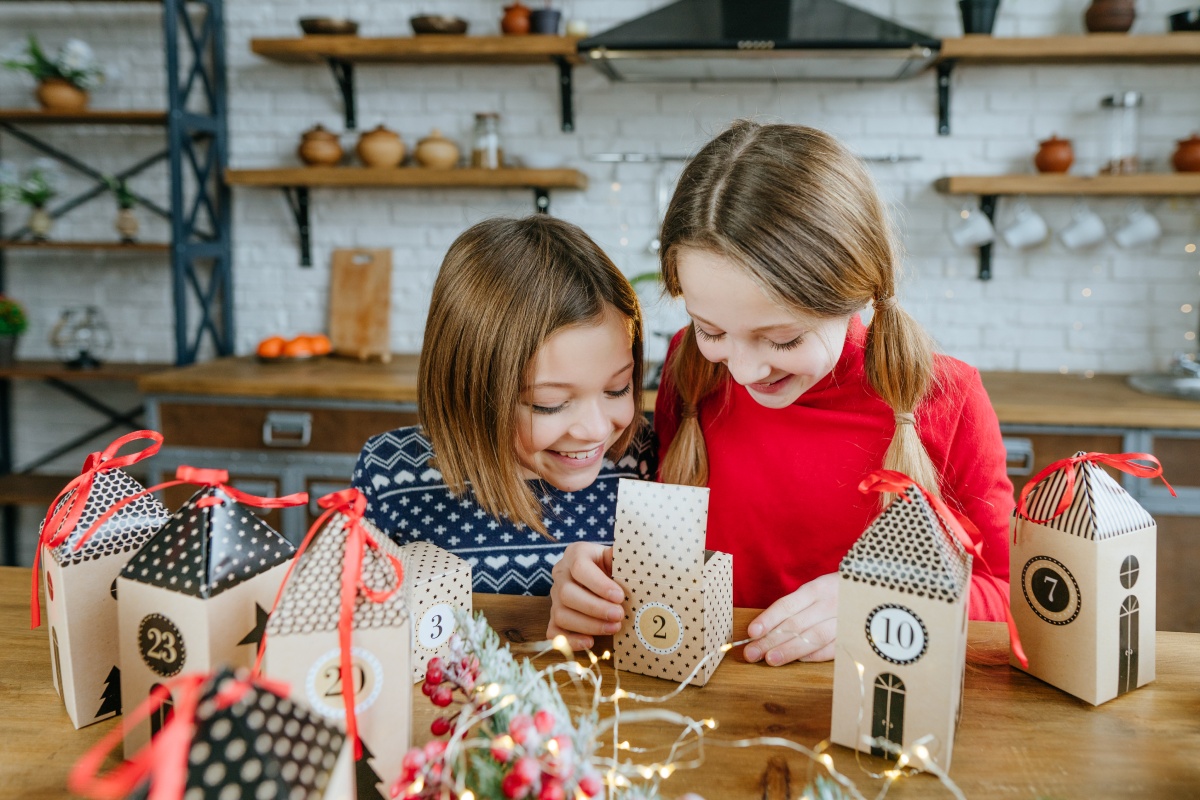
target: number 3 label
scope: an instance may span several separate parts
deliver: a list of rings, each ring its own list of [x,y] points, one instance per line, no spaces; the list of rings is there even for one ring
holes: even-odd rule
[[[671,606],[661,603],[653,602],[642,606],[637,612],[635,619],[635,630],[642,645],[652,652],[659,654],[668,654],[675,651],[682,642],[683,627],[681,619]]]
[[[420,646],[427,650],[435,650],[448,640],[455,628],[453,608],[447,604],[437,604],[428,609],[423,615],[418,626],[417,639]]]
[[[927,648],[927,631],[921,619],[912,611],[902,606],[889,604],[878,607],[867,617],[866,628],[867,639],[876,653],[886,660],[896,664],[908,664],[920,660]]]

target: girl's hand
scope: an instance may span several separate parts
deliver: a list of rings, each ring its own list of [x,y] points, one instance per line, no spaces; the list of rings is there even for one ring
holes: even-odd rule
[[[547,639],[561,634],[566,636],[572,649],[576,651],[590,649],[594,643],[593,636],[614,634],[620,630],[624,616],[623,601],[625,596],[619,585],[611,579],[612,565],[612,548],[593,543],[579,542],[566,546],[562,558],[552,569],[553,583],[550,594],[552,601],[550,621],[547,630]]]
[[[751,622],[747,634],[757,640],[745,646],[744,656],[748,662],[755,662],[765,657],[766,664],[776,666],[796,660],[811,661],[825,661],[833,659],[836,629],[838,573],[830,573],[817,578],[778,600]]]

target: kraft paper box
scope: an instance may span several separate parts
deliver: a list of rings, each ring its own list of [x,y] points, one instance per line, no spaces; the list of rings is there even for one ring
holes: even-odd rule
[[[898,497],[876,518],[848,552],[839,566],[838,609],[831,738],[836,744],[894,759],[899,753],[887,749],[892,746],[912,756],[919,744],[928,751],[930,761],[949,771],[954,740],[961,713],[972,559],[916,486],[910,486],[904,497]],[[887,740],[888,748],[874,740]]]
[[[207,487],[193,495],[141,549],[123,569],[117,582],[122,697],[128,706],[135,706],[147,698],[155,685],[183,672],[208,672],[221,667],[252,667],[271,606],[295,548],[246,506],[234,500],[219,487]],[[161,728],[162,720],[153,718],[125,728],[125,745],[127,757],[140,748]]]
[[[1022,518],[1014,519],[1014,542],[1010,549],[1010,602],[1028,662],[1028,673],[1095,706],[1152,681],[1155,676],[1156,585],[1156,522],[1102,467],[1088,461],[1066,467],[1075,471],[1074,495],[1065,511],[1049,520],[1066,490],[1066,472],[1058,470],[1035,487],[1029,495],[1028,516],[1049,521],[1041,524]],[[1021,666],[1010,656],[1010,664]]]
[[[45,590],[53,682],[76,729],[119,714],[122,708],[118,645],[117,576],[129,559],[167,520],[170,512],[152,495],[144,495],[122,507],[92,534],[78,551],[73,548],[100,516],[120,500],[143,492],[145,487],[119,468],[97,471],[74,529],[58,547],[43,547],[41,561]],[[67,514],[80,499],[75,488],[53,509]],[[61,531],[42,531],[47,538],[57,538]]]
[[[347,555],[348,517],[340,512],[333,514],[303,552],[268,622],[262,674],[291,684],[291,697],[344,730],[346,725],[339,631],[343,566]],[[410,615],[401,589],[379,604],[368,599],[360,589],[356,592],[351,643],[351,667],[358,738],[363,742],[362,758],[358,763],[358,798],[386,798],[389,787],[400,776],[403,758],[411,744],[412,700]],[[391,562],[377,550],[364,546],[361,583],[377,593],[395,585],[396,575]],[[401,549],[366,519],[358,521],[386,554],[401,560]]]
[[[424,681],[428,661],[434,657],[447,657],[450,636],[455,632],[455,608],[461,608],[469,614],[472,610],[472,567],[463,559],[431,543],[418,541],[409,543],[400,548],[403,555],[405,600],[412,618],[413,645],[412,678],[414,683]]]
[[[709,489],[624,479],[619,481],[613,553],[613,577],[625,593],[623,629],[614,637],[615,667],[632,672],[682,682],[701,664],[691,684],[704,686],[722,659],[732,631],[732,555],[704,549]]]

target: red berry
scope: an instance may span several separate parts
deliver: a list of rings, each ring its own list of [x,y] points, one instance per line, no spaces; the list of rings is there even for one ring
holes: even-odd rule
[[[601,792],[602,785],[599,777],[593,774],[589,774],[584,776],[579,780],[578,785],[579,790],[585,794],[589,798],[597,796]]]
[[[425,752],[420,748],[411,748],[405,755],[402,760],[402,765],[405,770],[411,770],[415,774],[427,761]]]
[[[516,761],[513,766],[512,774],[518,775],[523,782],[528,785],[532,785],[539,777],[541,773],[541,766],[537,759],[530,756],[524,756]]]
[[[432,696],[438,685],[430,683],[427,681],[422,684],[422,691],[424,695],[428,696]]]
[[[453,701],[453,692],[450,686],[442,684],[435,689],[430,697],[432,702],[439,707],[446,707]]]
[[[507,763],[511,760],[513,753],[512,747],[506,742],[497,742],[500,740],[493,740],[493,744],[490,750],[491,755],[493,759],[500,763]]]
[[[556,778],[551,777],[543,781],[541,790],[538,795],[538,800],[565,800],[565,790],[560,780]]]
[[[555,721],[553,715],[549,712],[543,709],[536,712],[533,718],[533,722],[535,727],[540,734],[547,734],[553,729]]]
[[[509,723],[508,733],[517,744],[523,744],[527,737],[533,724],[531,718],[525,714],[516,714]]]
[[[529,786],[521,781],[521,779],[514,773],[509,773],[503,780],[501,784],[501,789],[505,797],[514,800],[519,800],[527,795],[529,791]]]
[[[432,722],[430,727],[431,733],[435,736],[442,736],[449,732],[451,725],[449,718],[439,717]]]
[[[443,740],[432,740],[424,745],[423,753],[427,761],[432,762],[441,757],[447,747],[447,743]]]

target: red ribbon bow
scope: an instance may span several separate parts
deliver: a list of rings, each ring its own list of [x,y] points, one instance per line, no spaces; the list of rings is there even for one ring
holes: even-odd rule
[[[894,470],[876,470],[869,474],[859,485],[859,490],[865,494],[871,492],[894,493],[907,502],[912,502],[907,495],[908,487],[915,487],[935,510],[947,530],[974,556],[973,565],[978,564],[982,566],[983,577],[991,582],[1001,597],[1004,607],[1012,652],[1024,667],[1028,667],[1028,660],[1024,653],[1008,599],[1008,588],[992,572],[983,555],[982,535],[977,528],[969,519],[950,508],[941,498],[933,494],[904,474]]]
[[[291,575],[311,541],[324,524],[334,513],[341,512],[347,519],[347,538],[341,578],[338,628],[340,669],[343,676],[352,676],[352,644],[353,622],[356,598],[360,591],[369,602],[382,603],[391,598],[401,587],[403,580],[403,566],[399,559],[381,549],[378,540],[361,524],[366,507],[366,497],[357,488],[349,488],[319,498],[318,505],[325,510],[314,522],[297,549],[295,555],[286,572],[271,608],[272,615],[279,603]],[[381,591],[370,588],[362,579],[363,559],[367,546],[382,554],[392,566],[396,578],[394,586]],[[362,758],[362,745],[357,733],[357,723],[354,698],[354,681],[347,679],[342,681],[342,698],[346,716],[346,733],[354,745],[355,760]],[[264,632],[252,674],[259,675],[267,638]]]
[[[100,800],[116,800],[126,797],[146,779],[150,779],[149,800],[179,800],[183,796],[187,781],[189,749],[195,733],[196,711],[206,685],[213,676],[200,673],[184,674],[155,687],[148,698],[133,711],[125,715],[124,725],[131,726],[150,716],[169,699],[173,702],[172,714],[146,747],[106,775],[99,774],[103,763],[122,738],[123,730],[121,724],[115,727],[74,765],[68,777],[68,788],[73,793]],[[214,697],[218,708],[227,708],[240,700],[250,688],[255,687],[286,698],[291,688],[284,683],[248,676],[229,681]]]
[[[1035,476],[1023,487],[1018,499],[1016,511],[1018,516],[1035,523],[1046,523],[1063,513],[1070,505],[1074,497],[1076,474],[1074,467],[1078,464],[1086,462],[1105,464],[1131,475],[1144,478],[1160,478],[1172,496],[1176,496],[1175,491],[1165,479],[1161,464],[1155,456],[1147,453],[1126,453],[1113,455],[1095,452],[1088,452],[1057,461],[1049,465]],[[1033,488],[1050,475],[1063,469],[1066,482],[1065,490],[1054,511],[1045,519],[1035,519],[1028,515],[1027,499]],[[1154,466],[1136,463],[1140,461],[1150,461]]]
[[[30,611],[31,615],[31,629],[39,627],[41,622],[39,595],[40,561],[43,547],[53,549],[61,546],[75,529],[88,500],[97,475],[108,470],[126,467],[157,454],[163,442],[163,435],[153,430],[141,430],[119,437],[103,450],[89,454],[86,458],[80,475],[74,478],[63,488],[50,505],[42,526],[33,561]],[[122,456],[117,456],[118,451],[127,444],[144,439],[152,441],[147,447]],[[75,496],[68,502],[68,497],[73,491]]]

